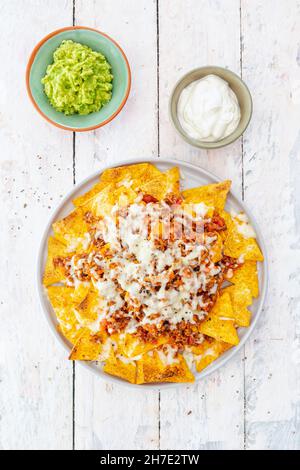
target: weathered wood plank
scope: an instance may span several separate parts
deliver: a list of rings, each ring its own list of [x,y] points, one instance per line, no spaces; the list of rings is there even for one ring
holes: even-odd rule
[[[246,348],[246,447],[250,449],[300,449],[300,423],[299,419],[300,399],[299,391],[300,375],[300,344],[299,340],[300,322],[299,295],[300,275],[299,271],[300,259],[299,226],[300,193],[298,181],[300,176],[300,139],[299,128],[300,106],[299,55],[300,4],[297,0],[273,1],[254,0],[242,2],[243,64],[243,75],[252,90],[254,102],[254,113],[251,126],[244,140],[245,160],[245,199],[258,219],[267,244],[269,260],[269,292],[266,306],[256,330]]]
[[[299,402],[299,222],[300,194],[296,178],[300,175],[298,125],[300,109],[299,62],[300,1],[243,0],[161,1],[110,1],[75,0],[76,23],[97,27],[111,35],[124,47],[132,67],[133,87],[129,101],[119,117],[108,126],[95,132],[76,136],[76,181],[96,170],[99,162],[112,163],[118,159],[133,157],[141,158],[157,154],[156,8],[159,3],[159,93],[160,154],[196,163],[223,177],[231,177],[235,190],[242,194],[241,142],[222,150],[207,152],[191,148],[178,137],[169,122],[167,105],[172,85],[186,70],[211,63],[226,66],[240,73],[240,6],[241,2],[242,64],[243,77],[250,87],[254,100],[254,113],[251,125],[244,138],[244,163],[245,199],[257,217],[267,242],[270,261],[270,290],[264,315],[246,348],[246,409],[244,403],[242,354],[217,373],[196,386],[162,392],[160,402],[156,392],[139,392],[102,382],[85,370],[76,366],[75,446],[86,449],[135,448],[168,448],[199,449],[242,448],[244,444],[244,416],[246,421],[245,448],[295,449],[300,447]],[[0,136],[2,155],[0,166],[2,223],[7,229],[1,231],[2,265],[0,278],[2,325],[0,372],[0,448],[9,449],[72,448],[72,367],[55,339],[51,336],[34,292],[35,258],[41,233],[51,211],[72,184],[72,135],[49,126],[36,114],[25,95],[24,70],[29,53],[38,40],[53,29],[72,24],[73,4],[71,0],[29,0],[22,2],[11,0],[2,4],[0,37],[5,45],[0,52]],[[159,405],[161,418],[159,435]]]
[[[176,2],[165,0],[159,2],[159,33],[160,121],[160,154],[165,157],[170,156],[197,164],[225,178],[232,178],[234,188],[241,193],[242,177],[241,141],[224,149],[207,152],[192,148],[177,135],[170,122],[168,114],[168,101],[172,88],[177,80],[186,72],[199,66],[211,64],[226,66],[239,74],[240,67],[239,1],[231,0],[226,2],[214,1],[194,1]],[[244,403],[242,354],[238,354],[237,358],[233,360],[218,372],[196,386],[161,392],[160,411],[161,418],[160,445],[162,449],[216,449],[239,448],[243,447],[243,409]]]
[[[157,100],[156,79],[156,2],[129,0],[125,2],[121,0],[115,1],[113,7],[110,0],[98,2],[76,0],[76,24],[86,24],[104,31],[118,41],[127,54],[132,70],[132,89],[129,100],[121,114],[111,123],[95,132],[76,136],[76,175],[77,181],[96,170],[100,163],[112,164],[119,159],[148,157],[156,154],[157,138],[156,104]],[[145,449],[158,447],[158,393],[132,390],[104,382],[76,365],[76,383],[75,440],[77,449]]]
[[[56,0],[22,2],[13,0],[1,3],[0,40],[3,46],[0,50],[0,131],[1,153],[0,173],[1,177],[1,247],[0,294],[1,311],[0,398],[0,449],[70,449],[72,445],[72,365],[65,360],[65,354],[52,336],[43,316],[35,291],[36,267],[36,256],[41,235],[50,213],[68,188],[72,187],[72,150],[71,135],[60,131],[46,123],[36,112],[30,103],[25,91],[25,66],[32,49],[43,36],[64,24],[72,24],[72,2]]]

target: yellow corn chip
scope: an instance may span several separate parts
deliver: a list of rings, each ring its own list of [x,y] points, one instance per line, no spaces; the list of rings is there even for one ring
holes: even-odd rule
[[[58,239],[67,246],[68,251],[79,251],[87,248],[89,244],[89,239],[86,235],[88,231],[88,226],[84,219],[85,212],[81,206],[73,211],[66,217],[54,223],[52,227],[56,238]]]
[[[195,378],[182,355],[178,355],[179,363],[177,364],[168,365],[165,369],[160,379],[161,382],[172,382],[176,383],[189,382],[194,382]]]
[[[233,307],[238,306],[242,306],[246,307],[252,304],[252,299],[251,290],[246,283],[242,282],[237,285],[234,285],[227,287],[222,291],[224,296],[225,293],[229,293]]]
[[[179,194],[180,192],[180,172],[178,167],[172,167],[172,168],[168,170],[165,172],[166,178],[166,194],[170,193]]]
[[[230,290],[224,289],[212,310],[211,313],[216,315],[221,318],[227,318],[232,319],[237,326],[242,326],[246,327],[250,325],[251,313],[246,307],[246,301],[242,304],[233,303],[233,299],[231,301]],[[247,290],[245,294],[247,298]],[[234,299],[234,294],[232,298]]]
[[[160,382],[160,376],[162,373],[164,367],[156,351],[152,351],[149,353],[145,353],[140,360],[137,361],[137,368],[136,383],[138,384],[156,382]]]
[[[242,233],[238,232],[238,225],[233,221],[228,228],[227,235],[226,239],[224,243],[224,254],[231,257],[236,258],[242,257],[244,260],[263,261],[263,256],[255,238],[245,238]]]
[[[132,184],[134,189],[135,185],[147,180],[157,177],[161,172],[153,165],[149,163],[141,163],[132,165],[113,168],[108,169],[103,172],[100,179],[102,182],[111,183],[117,183],[122,181],[126,184]]]
[[[124,207],[134,203],[134,202],[138,195],[134,190],[130,188],[126,188],[125,186],[122,186],[113,191],[113,200],[114,204],[118,204],[118,207]]]
[[[218,298],[211,312],[212,315],[216,315],[220,317],[233,318],[233,312],[231,300],[230,295],[228,292],[223,291],[219,297]]]
[[[89,327],[93,327],[93,325],[99,317],[100,305],[100,297],[98,291],[91,289],[86,296],[82,301],[76,308],[75,313],[80,323],[85,326]]]
[[[196,369],[199,373],[215,360],[219,357],[227,350],[233,346],[225,342],[216,340],[210,341],[205,340],[202,344],[202,349],[200,353],[196,350],[193,351],[197,356],[196,365]]]
[[[59,329],[66,338],[73,344],[81,334],[83,330],[76,317],[75,312],[75,307],[82,302],[87,294],[88,288],[84,286],[79,286],[76,290],[72,287],[62,286],[49,286],[47,290],[48,297],[59,322]]]
[[[228,294],[230,295],[232,305],[233,313],[233,317],[237,325],[243,327],[248,327],[250,324],[251,316],[251,312],[246,308],[252,304],[252,297],[250,288],[244,283],[241,283],[236,285],[230,286],[223,290],[223,295]]]
[[[219,215],[224,219],[226,226],[226,230],[221,231],[220,234],[221,237],[224,243],[227,237],[230,232],[231,227],[233,223],[233,222],[232,218],[230,214],[224,210],[219,213]]]
[[[223,210],[226,202],[226,198],[231,186],[231,180],[224,180],[223,182],[186,190],[182,192],[182,194],[186,203],[196,203],[203,202],[209,207],[214,207],[218,213]]]
[[[98,359],[100,354],[104,347],[107,338],[104,333],[100,333],[93,334],[88,330],[84,330],[79,337],[74,345],[69,358],[71,360],[94,361]]]
[[[102,190],[98,192],[95,196],[90,199],[81,207],[84,212],[90,212],[96,217],[102,217],[111,213],[112,208],[114,204],[114,192],[116,188],[115,184],[109,183],[104,186]]]
[[[207,318],[201,323],[199,327],[199,331],[203,334],[216,339],[220,341],[223,341],[230,344],[235,345],[239,343],[239,339],[236,330],[234,326],[234,321],[230,319],[226,319],[220,318],[214,314],[208,314]]]
[[[246,284],[249,288],[253,297],[258,297],[259,293],[259,287],[257,269],[257,261],[245,261],[240,267],[235,270],[232,277],[228,277],[228,280],[232,283],[237,285],[241,283]]]
[[[185,360],[182,355],[178,355],[177,362],[168,365],[163,363],[158,354],[157,350],[153,350],[143,355],[141,359],[137,361],[137,372],[136,383],[140,384],[144,383],[159,382],[194,382],[194,377],[187,365]]]
[[[71,255],[67,250],[65,245],[55,238],[50,235],[48,242],[48,252],[43,279],[43,284],[46,286],[65,280],[65,273],[63,267],[59,264],[55,263],[55,258],[64,258]]]
[[[139,185],[139,190],[144,194],[151,195],[159,201],[163,200],[169,193],[179,194],[179,170],[176,168],[172,168],[164,173],[161,173],[154,178],[145,180],[146,181]]]
[[[122,356],[117,357],[112,353],[103,367],[103,371],[107,373],[121,378],[131,383],[135,383],[136,381],[137,366],[135,361],[128,360]]]
[[[75,289],[74,287],[56,285],[54,286],[49,286],[47,289],[48,296],[51,303],[54,308],[65,308],[71,305],[79,305],[84,299],[87,295],[90,287],[82,284]]]
[[[128,357],[133,357],[138,356],[156,348],[162,345],[167,343],[168,339],[167,337],[159,337],[155,343],[142,341],[135,337],[129,334],[126,334],[121,347],[122,353],[123,354]]]
[[[243,307],[238,310],[236,310],[235,317],[235,322],[237,326],[242,327],[249,327],[251,320],[251,313],[247,308]]]
[[[139,186],[140,191],[144,194],[150,195],[157,199],[159,201],[163,200],[166,194],[167,180],[167,178],[165,174],[160,174],[155,178],[146,181]]]
[[[72,201],[75,206],[78,207],[83,205],[93,198],[94,197],[105,188],[108,184],[108,183],[100,181],[99,181],[87,192],[80,196],[79,196]]]
[[[159,201],[163,200],[164,197],[166,193],[166,179],[165,175],[161,175],[161,176],[152,180],[146,182],[140,185],[140,189],[143,194],[150,195],[157,199]]]

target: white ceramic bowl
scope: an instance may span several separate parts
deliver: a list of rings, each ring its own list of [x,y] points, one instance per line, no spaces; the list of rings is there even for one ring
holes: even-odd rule
[[[47,252],[47,244],[48,238],[52,233],[52,224],[55,220],[60,219],[68,214],[73,209],[72,200],[90,189],[98,180],[100,175],[107,166],[101,166],[99,170],[78,184],[66,195],[52,215],[45,229],[41,242],[39,250],[37,268],[37,284],[38,292],[42,308],[50,328],[66,351],[66,361],[72,347],[65,337],[58,332],[56,316],[48,299],[42,281]],[[263,307],[267,289],[267,259],[266,248],[259,228],[248,208],[231,191],[228,196],[226,208],[245,212],[257,235],[257,241],[263,253],[265,258],[264,262],[258,264],[258,269],[260,292],[259,298],[255,299],[250,309],[252,313],[252,320],[249,328],[239,328],[240,343],[236,346],[227,351],[219,358],[201,372],[195,375],[196,382],[200,380],[219,369],[242,348],[254,329]],[[191,188],[220,181],[220,179],[204,169],[188,163],[177,160],[157,158],[141,160],[136,159],[117,162],[112,166],[118,166],[146,162],[150,162],[156,165],[159,169],[164,171],[173,166],[178,166],[184,179],[182,179],[182,186],[184,189]],[[141,390],[150,389],[158,389],[173,388],[188,385],[184,383],[167,383],[138,385],[130,384],[119,378],[104,373],[96,363],[92,362],[78,362],[98,375],[104,380],[137,388]]]

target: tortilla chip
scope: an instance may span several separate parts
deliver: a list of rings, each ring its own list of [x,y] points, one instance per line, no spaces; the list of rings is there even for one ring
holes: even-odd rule
[[[87,238],[88,226],[84,219],[85,212],[81,206],[73,211],[67,216],[63,219],[57,221],[52,225],[55,236],[59,240],[66,245],[68,251],[77,252],[81,250],[86,249],[89,244],[89,238]]]
[[[108,183],[100,181],[99,181],[87,192],[82,195],[79,196],[72,201],[75,206],[78,207],[83,205],[93,198],[94,197],[106,187]]]
[[[170,193],[179,194],[180,192],[180,172],[178,167],[172,167],[172,168],[168,170],[165,172],[166,178],[166,194]]]
[[[137,366],[135,361],[131,361],[121,356],[117,357],[112,353],[103,367],[103,371],[107,373],[121,378],[131,383],[136,383]]]
[[[220,235],[224,243],[230,231],[233,222],[232,218],[230,214],[224,210],[219,213],[219,215],[224,219],[226,226],[226,230],[220,231]]]
[[[64,258],[71,255],[67,250],[65,245],[54,237],[50,236],[48,240],[48,252],[47,259],[44,272],[43,280],[43,284],[46,286],[63,281],[66,279],[64,270],[61,265],[55,263],[54,260],[57,258]]]
[[[80,323],[92,329],[96,326],[92,324],[99,318],[100,302],[100,297],[98,291],[91,289],[86,296],[82,301],[76,308],[75,313]],[[100,319],[99,322],[100,324]]]
[[[246,238],[240,233],[238,231],[237,225],[232,222],[228,230],[226,239],[224,243],[224,255],[229,256],[233,258],[238,258],[242,256],[243,260],[262,261],[264,260],[262,253],[255,239],[256,238]]]
[[[77,340],[73,348],[69,357],[70,360],[93,361],[97,360],[100,354],[104,347],[107,337],[104,333],[100,333],[93,334],[88,330],[84,330]]]
[[[257,261],[245,261],[242,265],[235,270],[232,277],[227,278],[232,284],[238,285],[241,283],[246,284],[249,288],[253,297],[258,297],[259,293],[259,286],[257,270]]]
[[[225,293],[229,293],[231,300],[233,308],[237,306],[244,306],[246,307],[252,304],[252,297],[250,287],[245,283],[241,282],[240,284],[227,287],[222,291],[224,296]]]
[[[159,201],[163,200],[168,194],[174,194],[179,195],[179,178],[180,176],[178,168],[172,168],[164,173],[161,173],[154,178],[150,179],[149,178],[144,182],[140,184],[138,189],[144,194],[153,196],[155,198]]]
[[[195,378],[182,355],[179,355],[179,364],[168,365],[163,372],[160,379],[161,382],[170,382],[175,383],[190,382],[194,382]]]
[[[132,184],[133,189],[144,181],[154,178],[160,175],[161,173],[155,166],[149,163],[140,163],[142,164],[137,164],[118,167],[108,169],[103,172],[100,179],[101,182],[112,183],[116,184],[117,183],[122,182],[126,185]]]
[[[116,188],[115,184],[111,183],[105,185],[102,190],[98,192],[95,196],[86,202],[82,208],[83,212],[90,212],[96,217],[102,217],[106,215],[110,215],[112,208],[114,204],[114,197],[113,195]]]
[[[118,204],[118,207],[124,207],[134,203],[134,202],[138,195],[134,190],[130,188],[126,188],[125,186],[122,186],[114,190],[113,195],[113,200],[114,204]]]
[[[219,357],[227,350],[232,347],[232,345],[224,342],[215,340],[211,341],[206,340],[202,344],[202,350],[199,355],[198,351],[193,351],[197,354],[196,369],[199,373],[215,360]]]
[[[156,382],[194,382],[194,377],[187,365],[185,360],[182,355],[178,355],[177,362],[168,365],[163,363],[156,349],[143,355],[141,359],[137,361],[137,370],[136,383],[138,384]]]
[[[203,202],[195,203],[183,201],[180,207],[181,210],[186,214],[193,218],[195,217],[199,219],[204,217],[209,218],[213,216],[215,211],[214,207],[210,207],[208,206]]]
[[[233,312],[231,300],[230,295],[228,292],[223,292],[218,298],[212,310],[211,309],[211,314],[214,314],[220,317],[233,318]]]
[[[162,337],[158,338],[156,342],[152,343],[153,342],[146,342],[142,341],[135,337],[129,334],[126,334],[122,343],[123,344],[119,343],[122,354],[130,358],[133,357],[138,356],[152,350],[157,348],[162,345],[167,343],[168,339],[167,337]]]
[[[250,324],[251,316],[251,312],[246,308],[252,304],[252,297],[250,288],[244,283],[240,283],[240,284],[227,287],[223,291],[223,295],[228,294],[230,295],[232,305],[233,313],[233,317],[237,326],[244,327],[248,327]]]
[[[51,303],[54,308],[65,308],[71,305],[79,305],[84,299],[87,295],[90,287],[82,284],[76,288],[69,286],[64,286],[58,285],[54,286],[50,286],[47,288],[47,292],[49,299]]]
[[[144,194],[153,196],[155,198],[159,201],[163,200],[166,194],[167,180],[167,178],[165,174],[161,174],[156,177],[156,178],[149,180],[146,181],[139,186],[140,191]]]
[[[217,302],[211,312],[221,318],[228,318],[234,320],[235,326],[241,326],[245,327],[249,326],[251,318],[251,312],[246,308],[245,301],[242,305],[238,305],[235,301],[233,304],[234,299],[234,295],[232,300],[228,290],[224,289]],[[245,294],[247,297],[247,292]]]
[[[160,376],[163,370],[163,365],[156,351],[152,351],[149,353],[145,353],[140,360],[137,361],[137,368],[136,383],[138,384],[156,382],[160,382]]]
[[[235,312],[235,322],[238,327],[249,327],[249,326],[251,322],[251,317],[252,315],[250,311],[246,308],[242,308]]]
[[[230,319],[219,318],[216,314],[210,313],[204,321],[200,324],[199,329],[200,332],[205,335],[230,344],[235,345],[239,344],[239,339],[236,330],[234,326],[234,321]]]
[[[228,180],[223,181],[223,182],[186,190],[182,192],[182,194],[186,203],[196,203],[203,202],[209,207],[214,207],[218,213],[223,210],[226,202],[227,195],[230,189],[232,181]]]
[[[59,329],[66,338],[73,344],[77,341],[83,330],[76,317],[75,312],[75,307],[86,297],[88,289],[84,286],[79,286],[76,290],[72,287],[62,286],[49,286],[47,290],[48,297],[59,322]]]

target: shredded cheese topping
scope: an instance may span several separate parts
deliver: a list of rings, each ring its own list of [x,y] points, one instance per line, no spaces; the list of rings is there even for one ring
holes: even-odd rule
[[[139,197],[134,204],[124,208],[114,207],[111,215],[97,221],[93,233],[87,233],[84,237],[86,250],[94,243],[105,247],[104,251],[90,249],[89,254],[73,255],[66,265],[69,286],[91,280],[94,287],[99,294],[99,303],[97,307],[98,318],[90,325],[95,332],[100,321],[108,322],[108,332],[121,331],[132,333],[145,330],[148,335],[152,328],[156,332],[166,330],[173,330],[184,325],[192,325],[202,320],[212,306],[219,285],[222,281],[222,268],[212,261],[213,246],[217,238],[215,233],[205,230],[206,225],[212,220],[206,216],[207,208],[203,203],[194,205],[192,215],[178,205],[170,206],[165,202],[143,203]],[[202,341],[202,335],[198,333],[197,343]]]

